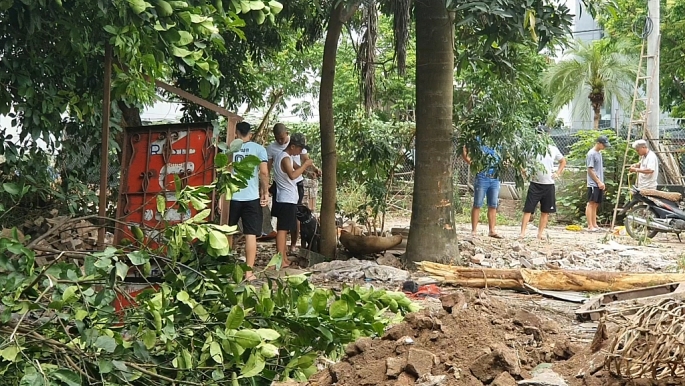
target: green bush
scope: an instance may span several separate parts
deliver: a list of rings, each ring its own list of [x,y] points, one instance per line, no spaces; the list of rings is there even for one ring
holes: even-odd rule
[[[575,136],[579,139],[571,146],[571,150],[567,157],[568,162],[567,169],[560,184],[557,195],[559,220],[567,222],[577,222],[584,221],[587,198],[586,176],[587,174],[585,164],[587,152],[595,145],[596,138],[600,135],[606,135],[613,146],[602,151],[606,190],[604,202],[600,206],[597,214],[599,223],[607,223],[611,221],[615,204],[617,199],[617,192],[623,164],[623,159],[626,148],[631,145],[623,138],[617,137],[615,131],[611,130],[598,131],[594,130],[579,131]],[[628,155],[627,165],[637,162],[638,157],[636,152],[630,148]],[[624,190],[619,202],[623,205],[629,194],[629,190]],[[627,186],[627,172],[624,176],[623,186]]]

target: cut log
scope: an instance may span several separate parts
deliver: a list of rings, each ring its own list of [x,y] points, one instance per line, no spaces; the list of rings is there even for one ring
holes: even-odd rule
[[[460,286],[481,288],[494,287],[505,289],[524,289],[524,283],[541,290],[576,291],[589,291],[594,292],[619,291],[685,281],[685,274],[673,273],[647,273],[607,272],[564,270],[500,269],[458,267],[429,262],[418,262],[419,269],[429,274],[438,281],[448,284]]]
[[[371,236],[365,236],[355,235],[344,232],[340,236],[340,242],[350,253],[357,255],[362,255],[378,253],[391,249],[401,243],[403,239],[401,235],[396,235],[391,237]]]

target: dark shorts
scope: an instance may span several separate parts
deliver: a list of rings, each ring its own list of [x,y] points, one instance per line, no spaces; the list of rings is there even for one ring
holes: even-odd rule
[[[240,201],[230,200],[229,221],[228,225],[233,226],[238,224],[239,219],[242,219],[242,233],[246,235],[251,235],[262,236],[262,218],[263,220],[262,209],[259,198],[258,200],[246,201]]]
[[[531,181],[528,191],[523,211],[525,213],[534,213],[538,203],[540,203],[540,209],[542,213],[556,213],[555,184],[539,184]]]
[[[297,219],[297,204],[287,203],[282,203],[278,202],[276,206],[276,212],[274,215],[278,218],[277,225],[277,231],[293,231],[297,229],[298,220]]]
[[[303,203],[304,193],[304,185],[303,181],[301,181],[296,184],[298,193],[298,204],[302,204]]]
[[[597,187],[588,187],[587,190],[587,196],[588,202],[601,203],[603,202],[604,196],[604,191],[600,189]]]

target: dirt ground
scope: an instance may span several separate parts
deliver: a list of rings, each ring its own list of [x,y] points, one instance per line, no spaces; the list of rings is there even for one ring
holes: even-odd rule
[[[317,374],[309,382],[310,386],[394,385],[448,386],[453,385],[475,386],[550,385],[685,385],[685,381],[676,380],[653,382],[648,380],[626,381],[615,378],[605,370],[589,374],[594,357],[588,351],[597,327],[596,323],[578,321],[575,315],[578,304],[543,297],[539,295],[494,289],[480,290],[442,286],[443,302],[428,298],[425,310],[388,330],[382,338],[361,340],[349,346],[344,359]],[[505,239],[499,240],[488,237],[487,224],[479,224],[477,235],[472,238],[468,222],[456,225],[463,256],[471,266],[518,267],[520,259],[539,261],[537,269],[550,269],[550,264],[572,269],[632,271],[672,271],[682,269],[685,246],[675,236],[659,235],[647,245],[640,245],[628,237],[605,232],[568,231],[562,226],[549,226],[543,240],[536,240],[537,229],[531,225],[524,240],[518,239],[520,226],[502,225],[496,229]],[[258,265],[265,265],[275,251],[273,242],[260,242]],[[510,224],[520,221],[516,203],[505,201],[502,210]],[[386,229],[409,227],[409,218],[400,216],[388,216]],[[372,283],[397,290],[399,283]],[[553,380],[545,380],[551,370]],[[319,286],[327,283],[314,280]],[[338,286],[343,283],[328,283]]]

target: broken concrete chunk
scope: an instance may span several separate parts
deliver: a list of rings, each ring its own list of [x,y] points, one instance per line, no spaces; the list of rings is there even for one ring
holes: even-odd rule
[[[412,348],[409,351],[407,359],[407,364],[406,368],[408,372],[415,375],[420,378],[426,375],[430,375],[433,367],[437,359],[435,355],[428,351],[420,349]]]
[[[391,357],[386,359],[386,375],[391,378],[398,378],[399,376],[405,368],[407,363],[406,359],[402,357]]]
[[[547,369],[536,374],[533,378],[524,380],[518,382],[518,385],[533,386],[568,386],[568,384],[559,374],[549,369]]]
[[[491,353],[479,357],[471,364],[470,369],[472,374],[483,383],[488,383],[494,380],[500,374],[505,371],[515,376],[519,375],[522,372],[515,352],[508,348],[500,345],[493,348]]]
[[[515,379],[509,373],[505,371],[495,378],[493,382],[489,385],[492,386],[516,386],[517,384]]]
[[[423,377],[422,377],[417,380],[415,385],[418,386],[440,386],[446,384],[447,380],[447,376],[445,375],[439,375],[435,376],[431,375],[427,375]]]

